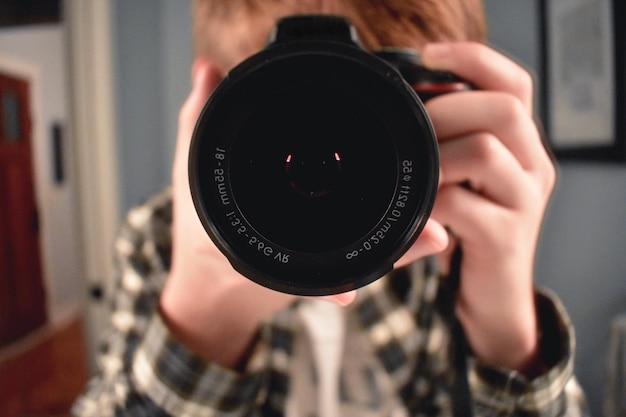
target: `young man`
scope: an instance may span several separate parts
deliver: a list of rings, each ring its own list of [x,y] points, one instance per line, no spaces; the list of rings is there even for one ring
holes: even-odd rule
[[[73,409],[77,416],[133,415],[212,416],[218,415],[335,416],[380,416],[449,415],[463,408],[463,381],[468,383],[475,415],[581,415],[585,403],[572,374],[574,344],[572,327],[556,297],[533,289],[533,261],[541,222],[556,174],[533,121],[531,77],[517,65],[481,43],[485,34],[481,2],[477,0],[398,0],[383,2],[372,0],[194,0],[196,59],[192,70],[193,90],[181,110],[172,188],[132,211],[116,245],[119,270],[117,293],[113,297],[112,330],[103,340],[100,372]],[[386,46],[409,47],[421,52],[425,66],[453,72],[476,86],[476,90],[439,96],[426,104],[440,143],[441,181],[432,216],[418,240],[387,277],[355,292],[320,299],[303,299],[265,289],[238,275],[204,232],[193,207],[187,175],[187,159],[191,135],[200,110],[229,69],[261,48],[278,18],[295,14],[332,14],[346,17],[355,25],[364,46],[372,52]],[[453,249],[459,245],[463,250],[456,310],[468,343],[467,371],[450,358],[453,344],[451,312],[445,309],[443,289]]]

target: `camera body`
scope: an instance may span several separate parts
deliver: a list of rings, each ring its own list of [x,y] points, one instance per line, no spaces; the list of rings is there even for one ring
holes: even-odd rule
[[[436,137],[422,101],[436,95],[470,88],[449,73],[429,71],[419,65],[419,56],[409,51],[391,49],[372,54],[360,46],[354,27],[343,18],[324,16],[296,16],[283,19],[278,23],[266,48],[235,67],[214,92],[201,113],[193,135],[189,160],[190,187],[197,213],[208,234],[238,272],[257,283],[279,291],[300,295],[327,295],[348,291],[367,284],[386,274],[415,241],[425,224],[433,206],[438,185],[439,163]]]

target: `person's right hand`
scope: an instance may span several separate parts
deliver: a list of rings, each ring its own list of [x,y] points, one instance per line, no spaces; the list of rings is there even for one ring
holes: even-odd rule
[[[194,126],[202,108],[223,77],[220,69],[210,61],[197,59],[192,68],[192,91],[180,110],[176,149],[173,170],[173,189],[172,264],[169,277],[161,297],[161,314],[173,333],[188,347],[205,359],[229,367],[236,365],[258,327],[259,322],[290,303],[293,297],[264,288],[246,279],[235,271],[227,260],[212,242],[202,226],[194,208],[188,180],[188,154]]]

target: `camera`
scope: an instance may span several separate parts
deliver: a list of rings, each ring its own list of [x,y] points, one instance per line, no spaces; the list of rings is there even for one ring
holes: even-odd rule
[[[419,55],[407,50],[388,49],[372,55],[360,45],[355,29],[345,18],[327,16],[292,16],[278,22],[265,49],[247,59],[230,71],[211,96],[200,115],[193,135],[189,158],[189,172],[192,197],[199,217],[208,234],[238,272],[259,284],[275,290],[298,295],[329,295],[356,289],[385,275],[416,240],[430,215],[437,191],[439,168],[437,140],[422,101],[437,95],[469,87],[447,72],[429,71],[419,65]]]

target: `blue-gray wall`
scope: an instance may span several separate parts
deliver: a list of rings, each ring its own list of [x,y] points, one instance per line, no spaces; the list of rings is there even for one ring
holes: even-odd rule
[[[135,0],[131,1],[113,0],[114,40],[114,71],[117,87],[116,98],[119,141],[120,187],[122,212],[137,204],[170,182],[171,166],[175,144],[178,110],[188,94],[190,87],[190,69],[192,58],[190,0]]]
[[[626,310],[626,164],[560,162],[559,180],[548,212],[537,262],[537,282],[558,292],[568,309],[577,329],[578,343],[577,374],[588,395],[594,415],[600,414],[609,324],[614,315]],[[191,59],[189,0],[117,0],[114,7],[117,88],[122,204],[123,210],[138,203],[156,190],[169,183],[178,109],[189,91],[189,71]],[[490,44],[514,57],[535,72],[540,68],[539,33],[536,2],[513,0],[485,0],[490,26]]]

